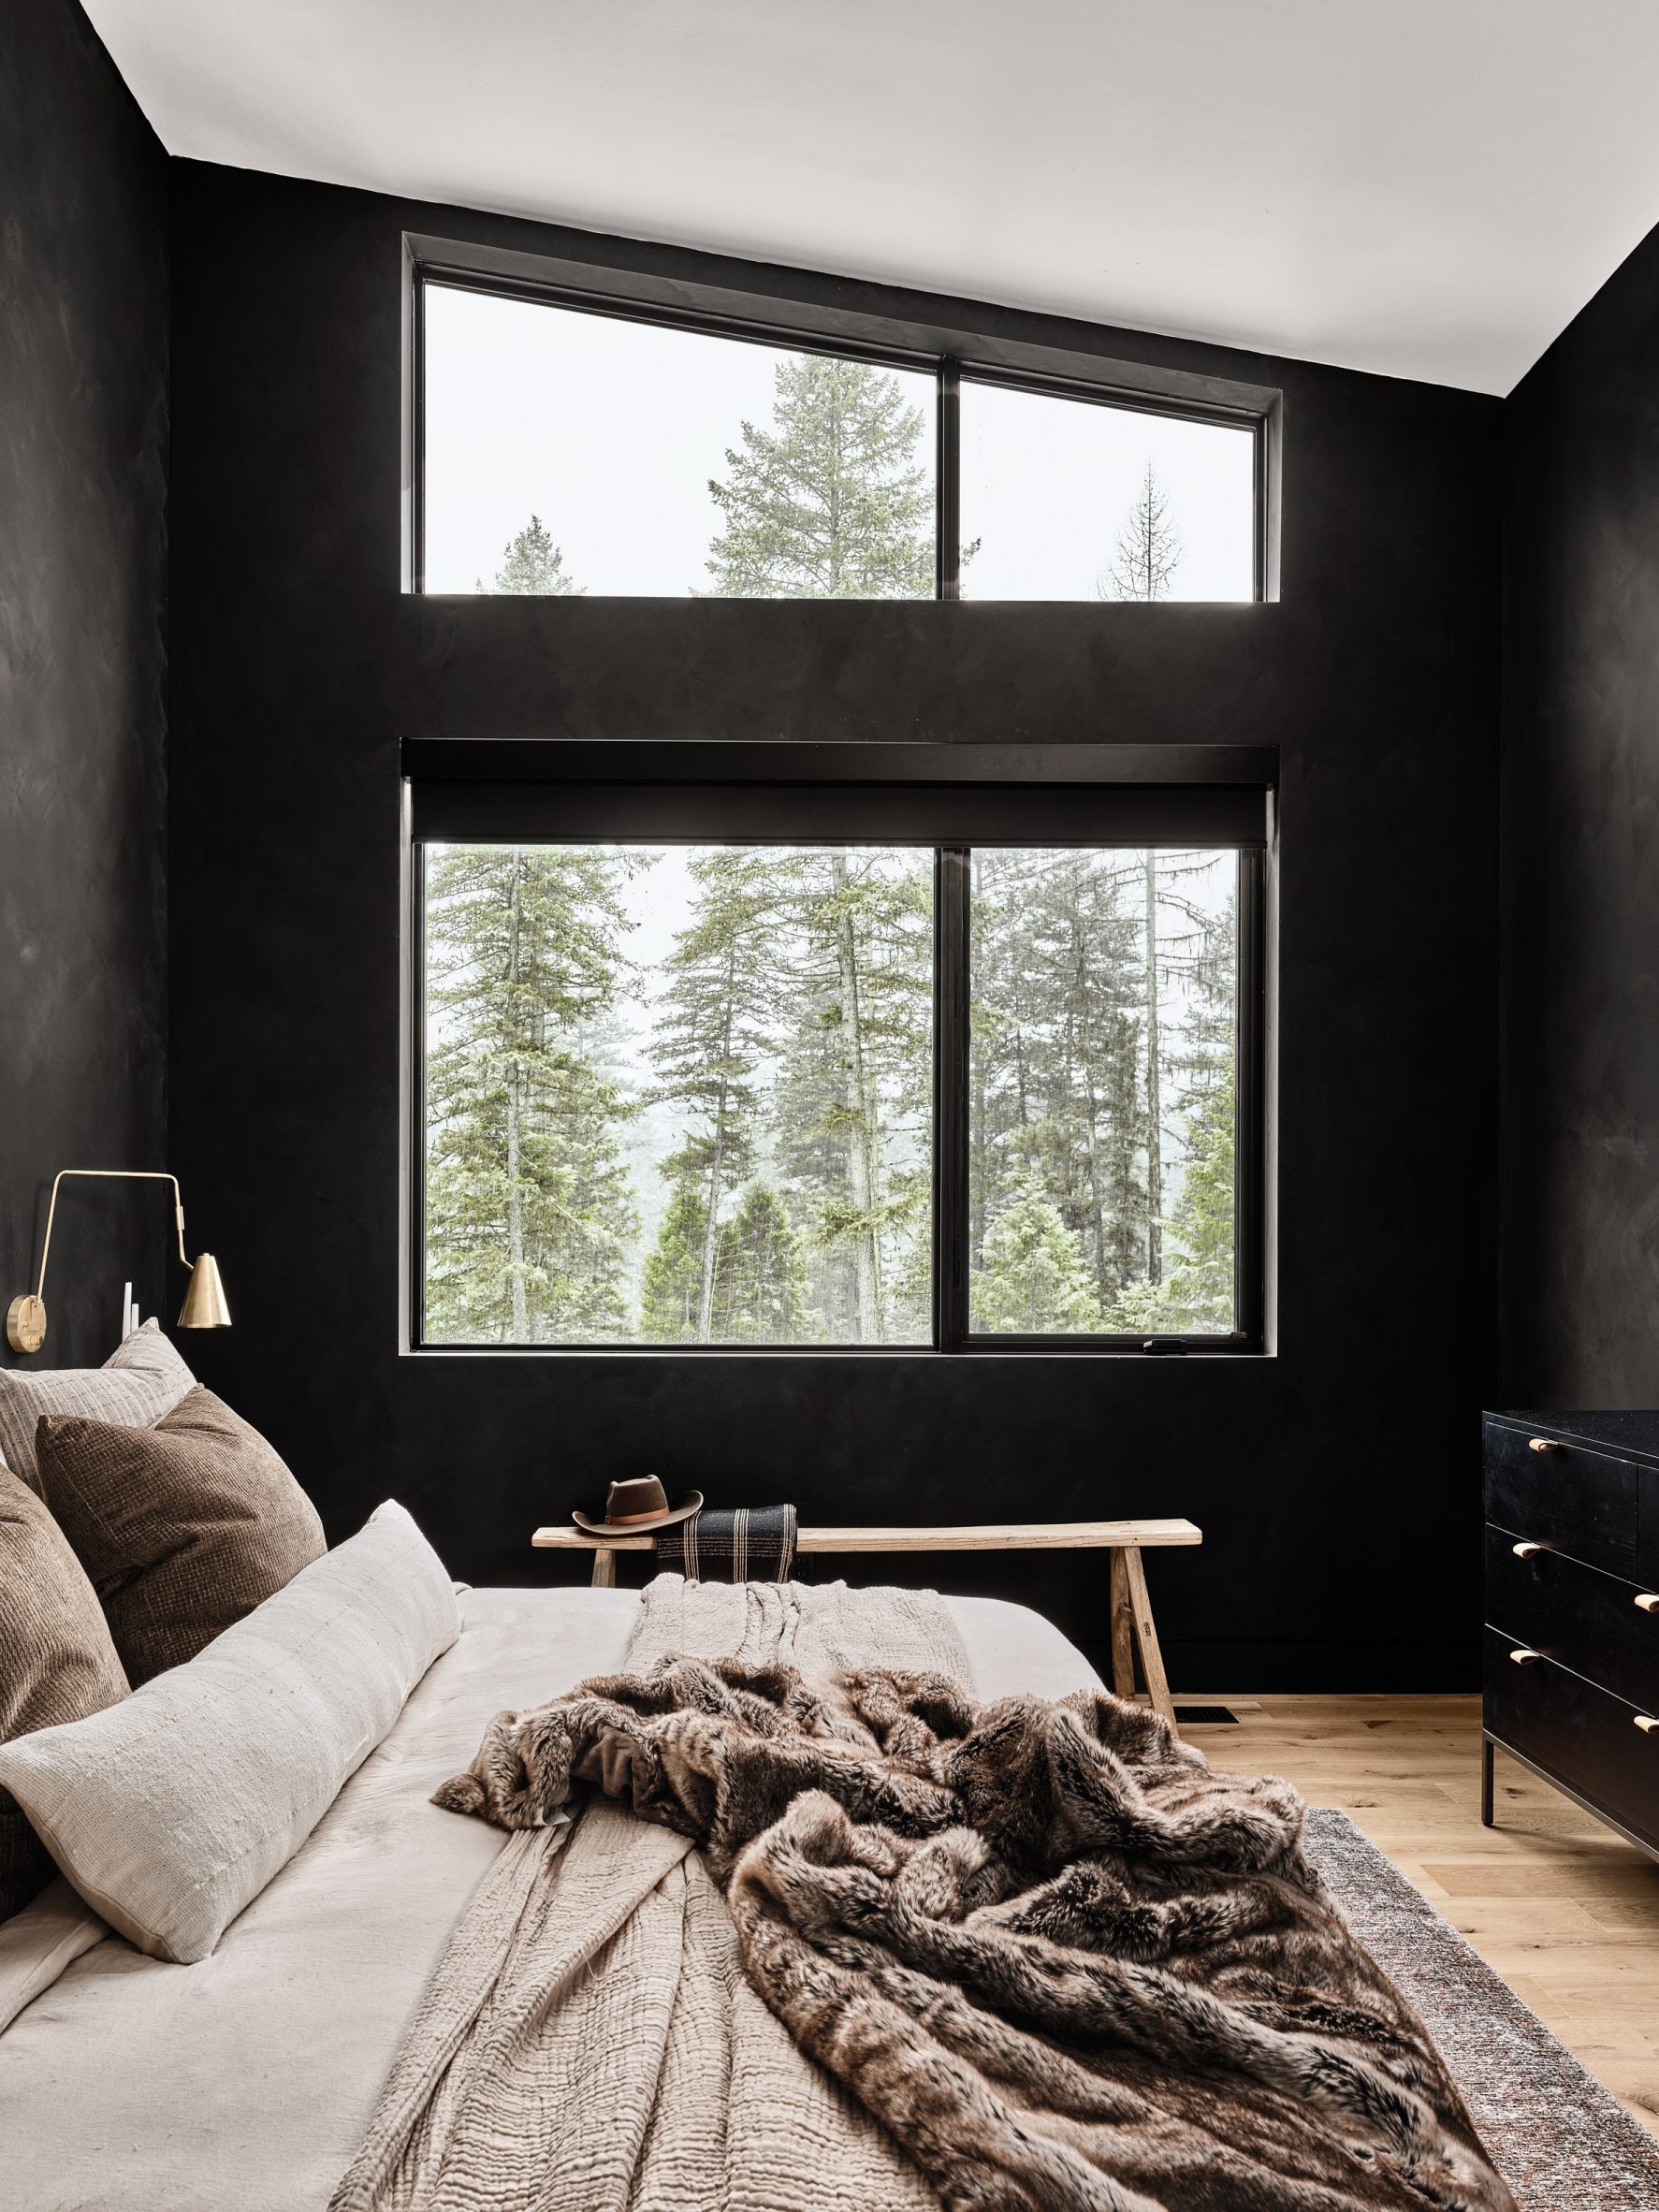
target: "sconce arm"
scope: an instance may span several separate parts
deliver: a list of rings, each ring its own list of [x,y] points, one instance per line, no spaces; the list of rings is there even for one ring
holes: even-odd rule
[[[184,1245],[184,1219],[179,1185],[176,1176],[164,1171],[97,1171],[74,1169],[60,1171],[54,1179],[50,1201],[36,1296],[36,1300],[42,1300],[47,1263],[60,1183],[67,1176],[99,1179],[143,1179],[167,1181],[171,1184],[174,1194],[174,1213],[180,1260],[188,1266]]]

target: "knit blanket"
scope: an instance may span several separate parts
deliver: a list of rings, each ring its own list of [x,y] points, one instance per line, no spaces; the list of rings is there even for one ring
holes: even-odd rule
[[[337,2212],[454,2205],[502,2212],[792,2212],[798,2205],[876,2212],[938,2204],[967,2212],[1515,2212],[1422,2024],[1350,1933],[1302,1854],[1301,1800],[1282,1782],[1217,1776],[1153,1713],[1099,1693],[974,1705],[947,1613],[917,1594],[696,1589],[654,1584],[627,1670],[489,1725],[473,1764],[437,1800],[509,1828],[514,1838],[460,1925],[358,2159],[335,2201]],[[868,1602],[891,1599],[908,1665],[894,1666]],[[587,1802],[562,1855],[560,1822]]]

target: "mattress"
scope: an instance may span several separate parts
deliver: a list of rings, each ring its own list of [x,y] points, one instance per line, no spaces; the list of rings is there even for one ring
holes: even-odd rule
[[[352,1779],[300,1852],[228,1929],[211,1957],[189,1967],[151,1960],[111,1934],[77,1957],[0,2035],[0,2166],[7,2212],[323,2212],[367,2127],[376,2098],[449,1931],[504,1841],[497,1829],[433,1809],[429,1792],[468,1762],[494,1711],[542,1701],[620,1663],[640,1603],[633,1592],[471,1590],[461,1597],[463,1634],[416,1687],[393,1730]],[[1027,1608],[986,1598],[950,1598],[982,1700],[1026,1689],[1050,1697],[1099,1682],[1087,1661],[1049,1622]],[[62,1890],[20,1914],[1,1930],[13,1956],[63,1944]]]

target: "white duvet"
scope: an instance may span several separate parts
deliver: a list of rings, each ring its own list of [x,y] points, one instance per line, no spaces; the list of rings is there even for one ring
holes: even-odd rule
[[[354,1777],[301,1850],[226,1932],[213,1956],[187,1967],[151,1960],[113,1935],[95,1940],[98,1924],[55,1888],[0,1929],[0,2015],[24,2001],[0,2039],[0,2171],[6,2212],[322,2212],[366,2130],[378,2092],[452,1926],[504,1841],[500,1830],[433,1809],[429,1792],[469,1761],[488,1719],[499,1709],[539,1702],[620,1663],[639,1602],[630,1591],[470,1591],[461,1598],[463,1635],[419,1683],[392,1731]],[[1038,1613],[992,1599],[951,1598],[982,1699],[1023,1689],[1055,1696],[1098,1681],[1081,1653]]]

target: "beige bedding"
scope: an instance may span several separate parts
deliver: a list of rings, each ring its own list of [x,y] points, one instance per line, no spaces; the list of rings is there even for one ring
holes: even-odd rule
[[[211,1957],[184,1968],[148,1959],[114,1936],[95,1944],[22,2010],[0,2038],[0,2160],[7,2212],[321,2212],[364,2136],[378,2094],[456,1919],[502,1847],[500,1832],[433,1809],[429,1792],[469,1760],[492,1712],[554,1696],[589,1674],[619,1666],[639,1605],[632,1592],[472,1592],[462,1598],[463,1635],[416,1688],[397,1725],[352,1780],[298,1855],[229,1929]],[[950,1599],[982,1699],[1024,1688],[1053,1696],[1097,1681],[1083,1655],[1037,1613],[993,1600]],[[11,1923],[0,1953],[0,2020],[6,2016],[7,1976],[17,1992],[45,1949],[66,1950],[62,1896],[50,1894]]]

